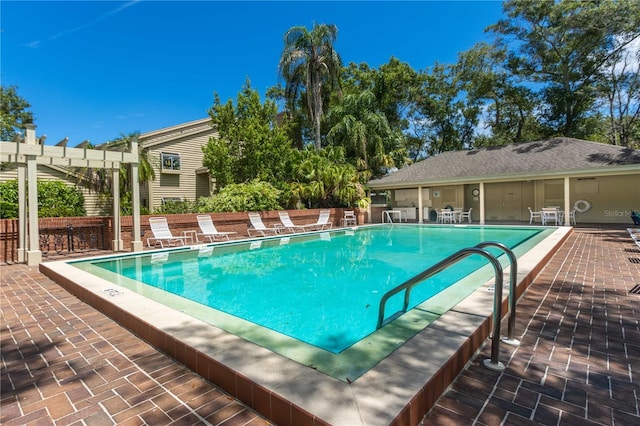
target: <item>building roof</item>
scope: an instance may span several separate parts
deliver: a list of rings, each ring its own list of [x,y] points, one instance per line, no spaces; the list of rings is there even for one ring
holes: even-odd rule
[[[601,174],[616,172],[633,173],[640,173],[640,150],[570,138],[561,137],[553,139],[468,150],[444,152],[399,170],[381,178],[372,180],[367,184],[371,188],[386,188],[407,186],[488,181],[493,181],[518,178],[528,179]]]
[[[193,136],[199,133],[208,132],[216,132],[210,117],[207,117],[169,127],[156,130],[150,132],[144,133],[139,136],[139,142],[144,148],[148,148],[171,141],[176,139]]]

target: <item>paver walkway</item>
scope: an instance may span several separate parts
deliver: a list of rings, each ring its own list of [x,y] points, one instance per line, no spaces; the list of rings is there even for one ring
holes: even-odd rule
[[[32,267],[13,265],[2,266],[1,297],[0,305],[2,313],[0,343],[2,356],[0,425],[142,425],[265,425],[269,424],[256,413],[186,368],[160,353],[104,315],[70,294]]]
[[[625,230],[576,229],[520,300],[517,307],[517,335],[522,339],[519,348],[501,344],[500,360],[507,365],[503,373],[492,372],[481,365],[481,360],[490,356],[489,347],[485,346],[483,354],[472,362],[423,420],[424,425],[527,425],[532,424],[555,425],[640,425],[640,294],[629,293],[640,282],[640,252]]]
[[[633,286],[640,283],[640,253],[624,230],[577,229],[568,239],[519,302],[517,328],[523,344],[516,348],[501,344],[500,360],[508,366],[502,374],[481,367],[481,360],[490,356],[488,345],[458,378],[423,421],[424,425],[507,424],[577,424],[640,425],[640,295],[629,293]],[[134,425],[193,424],[263,425],[270,424],[254,412],[179,364],[166,357],[32,268],[21,265],[2,265],[1,269],[0,388],[0,423],[4,425],[43,424],[107,425],[116,424]]]

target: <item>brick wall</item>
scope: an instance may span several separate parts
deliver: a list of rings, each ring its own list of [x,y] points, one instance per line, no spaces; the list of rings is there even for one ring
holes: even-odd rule
[[[39,224],[40,230],[49,229],[61,229],[70,225],[76,227],[104,225],[105,248],[110,249],[113,236],[113,217],[62,217],[60,218],[39,218]],[[213,221],[219,232],[232,231],[238,233],[231,238],[239,239],[248,237],[247,229],[250,223],[246,212],[233,212],[229,213],[210,213]],[[17,239],[18,221],[14,219],[1,219],[0,224],[0,254],[4,262],[15,262],[17,258]],[[199,230],[196,214],[175,214],[171,215],[161,215],[167,219],[173,235],[182,235],[183,231]],[[310,209],[306,210],[288,210],[289,214],[293,222],[300,225],[315,223],[318,218],[320,209]],[[132,216],[123,216],[121,220],[121,235],[124,247],[126,251],[130,250],[132,227]],[[146,248],[147,238],[152,237],[149,224],[149,218],[160,215],[143,215],[140,222],[142,236],[141,240]],[[267,227],[280,223],[278,211],[266,211],[261,213],[262,219]],[[340,225],[340,219],[343,215],[343,208],[331,208],[330,222],[336,227]]]

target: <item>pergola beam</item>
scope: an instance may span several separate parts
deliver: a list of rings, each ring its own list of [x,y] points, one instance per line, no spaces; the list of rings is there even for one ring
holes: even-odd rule
[[[18,166],[19,188],[19,238],[18,259],[32,266],[41,263],[42,255],[39,245],[37,182],[37,165],[54,165],[68,167],[110,169],[114,180],[113,195],[114,221],[113,250],[122,250],[120,203],[119,172],[121,164],[132,164],[133,175],[137,177],[138,155],[138,143],[136,139],[131,143],[131,152],[112,151],[88,148],[88,141],[83,142],[80,147],[70,148],[66,146],[68,139],[64,139],[54,146],[43,145],[45,135],[37,140],[35,134],[36,125],[26,124],[25,138],[15,138],[13,142],[0,141],[0,161],[14,163]],[[144,248],[140,239],[139,189],[138,179],[132,179],[132,204],[133,218],[132,251],[140,251]],[[25,190],[25,173],[27,186]]]
[[[0,142],[0,159],[3,161],[22,162],[26,162],[25,156],[29,155],[42,158],[57,159],[65,159],[101,161],[111,163],[138,163],[138,156],[137,152],[128,152],[110,151],[87,148],[71,148],[64,146],[51,146],[25,143],[7,142]]]

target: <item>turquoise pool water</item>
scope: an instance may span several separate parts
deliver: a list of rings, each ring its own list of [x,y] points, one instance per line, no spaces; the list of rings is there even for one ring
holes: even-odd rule
[[[336,354],[343,351],[375,331],[379,302],[384,293],[458,250],[485,241],[499,241],[513,249],[544,232],[541,228],[397,225],[375,226],[270,239],[203,246],[194,248],[86,261],[71,262],[75,266],[93,273],[100,270],[126,278],[125,283],[135,282],[128,287],[150,286],[258,325]],[[418,286],[412,291],[410,307],[415,307],[488,263],[481,256],[472,256]],[[386,313],[393,313],[401,308],[402,296],[398,295],[387,303]]]

